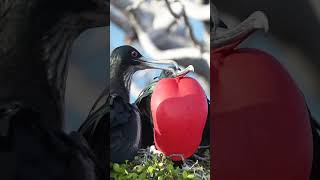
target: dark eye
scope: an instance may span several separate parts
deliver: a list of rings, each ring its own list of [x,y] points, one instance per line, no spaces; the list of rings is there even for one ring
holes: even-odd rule
[[[138,52],[134,51],[132,51],[131,54],[132,57],[134,58],[138,57]]]

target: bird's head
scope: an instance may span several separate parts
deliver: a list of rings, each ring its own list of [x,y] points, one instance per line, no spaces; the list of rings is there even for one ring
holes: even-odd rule
[[[211,30],[211,48],[216,49],[220,49],[226,47],[233,48],[235,47],[247,38],[249,35],[258,30],[263,30],[267,33],[269,28],[268,19],[264,13],[260,11],[255,11],[257,12],[252,13],[249,17],[238,25],[230,29],[216,16],[214,16],[213,22],[213,26]],[[223,31],[217,32],[217,28],[223,28]]]
[[[69,60],[70,55],[73,43],[79,36],[82,32],[91,28],[106,27],[109,25],[109,5],[110,0],[30,0],[26,1],[17,1],[17,7],[25,7],[19,17],[17,17],[13,24],[19,21],[26,22],[27,27],[19,26],[20,29],[28,29],[22,31],[22,37],[28,37],[29,43],[23,43],[27,46],[26,50],[30,55],[30,59],[35,60],[32,62],[40,62],[40,66],[45,72],[43,73],[46,77],[54,101],[58,110],[57,114],[63,119],[64,103],[64,99]]]
[[[161,69],[170,71],[174,73],[177,68],[178,70],[178,65],[175,61],[167,60],[157,60],[157,61],[145,58],[146,57],[142,56],[140,52],[131,46],[125,45],[126,46],[121,46],[113,50],[112,54],[111,55],[111,69],[117,69],[117,67],[124,71],[131,69],[134,72],[139,70],[150,69]]]

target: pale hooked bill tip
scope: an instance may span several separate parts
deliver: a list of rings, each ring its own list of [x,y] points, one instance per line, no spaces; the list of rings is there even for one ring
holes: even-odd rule
[[[266,15],[263,11],[257,11],[253,13],[249,16],[252,17],[255,19],[254,23],[254,27],[258,29],[263,29],[266,34],[269,30],[269,23],[268,19]]]
[[[194,66],[193,65],[189,65],[186,69],[191,72],[194,72]]]

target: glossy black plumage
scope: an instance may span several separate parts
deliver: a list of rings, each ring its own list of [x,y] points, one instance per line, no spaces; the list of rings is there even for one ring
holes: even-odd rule
[[[95,106],[84,123],[79,130],[80,133],[84,135],[95,152],[100,152],[101,148],[106,151],[100,153],[96,153],[104,166],[107,167],[109,160],[113,162],[122,162],[126,160],[132,160],[140,147],[141,133],[141,125],[139,112],[137,108],[129,103],[129,95],[132,75],[138,70],[149,68],[136,60],[143,57],[137,50],[130,46],[122,46],[115,49],[112,53],[110,59],[110,88],[107,87],[102,96],[104,99],[98,97],[98,103],[103,102],[99,105],[95,105]],[[110,159],[107,153],[106,148],[110,148]],[[110,139],[106,139],[108,135],[110,129]],[[109,145],[110,140],[110,147],[106,147]]]
[[[111,156],[111,161],[116,162],[122,162],[125,160],[131,160],[136,153],[139,147],[139,140],[138,142],[131,138],[137,137],[138,141],[140,138],[140,134],[137,130],[140,126],[137,115],[137,110],[131,105],[123,100],[122,97],[114,94],[112,96],[108,94],[104,94],[105,97],[104,102],[100,107],[92,110],[84,124],[80,127],[79,131],[87,140],[98,158],[103,167],[107,167],[109,161]],[[108,133],[111,128],[110,138]],[[108,153],[108,152],[110,152],[110,158]]]
[[[0,171],[0,178],[4,172],[13,179],[18,180],[30,179],[35,180],[68,180],[72,179],[87,180],[104,179],[103,170],[98,164],[93,153],[82,136],[76,133],[68,135],[62,131],[64,120],[64,97],[68,60],[72,43],[84,30],[95,27],[108,26],[108,14],[107,0],[0,0],[0,127],[0,157],[6,156],[6,162],[12,162],[12,166],[8,165]]]

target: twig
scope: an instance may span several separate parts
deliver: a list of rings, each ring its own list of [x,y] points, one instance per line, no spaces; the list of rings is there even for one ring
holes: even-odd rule
[[[193,154],[194,157],[198,160],[204,161],[208,161],[211,159],[209,158],[205,158],[200,156],[196,154]]]
[[[181,17],[181,13],[179,14],[175,13],[172,8],[170,3],[169,0],[165,0],[166,4],[167,7],[170,13],[171,13],[174,18],[179,19]]]
[[[199,146],[198,149],[203,149],[210,148],[210,145],[206,145],[208,146]]]
[[[139,6],[145,1],[143,0],[137,0],[133,1],[133,3],[131,5],[127,6],[125,10],[128,11],[134,10],[138,8],[139,8]]]
[[[170,3],[169,0],[165,0],[166,4],[167,7],[169,11],[176,20],[177,21],[182,17],[184,21],[186,28],[186,29],[188,33],[190,38],[195,46],[197,46],[201,47],[201,45],[195,37],[189,20],[186,14],[185,8],[184,4],[179,1],[182,7],[182,10],[180,14],[175,13],[172,8]]]
[[[196,48],[187,48],[189,47],[183,48],[178,48],[166,50],[159,50],[156,46],[152,41],[147,33],[143,31],[133,12],[132,14],[132,11],[129,15],[129,19],[137,34],[138,34],[138,38],[141,45],[144,49],[148,49],[149,54],[154,58],[161,59],[171,59],[175,60],[180,59],[205,59],[209,66],[210,62],[210,57],[209,52],[206,52],[202,54],[200,50]]]

